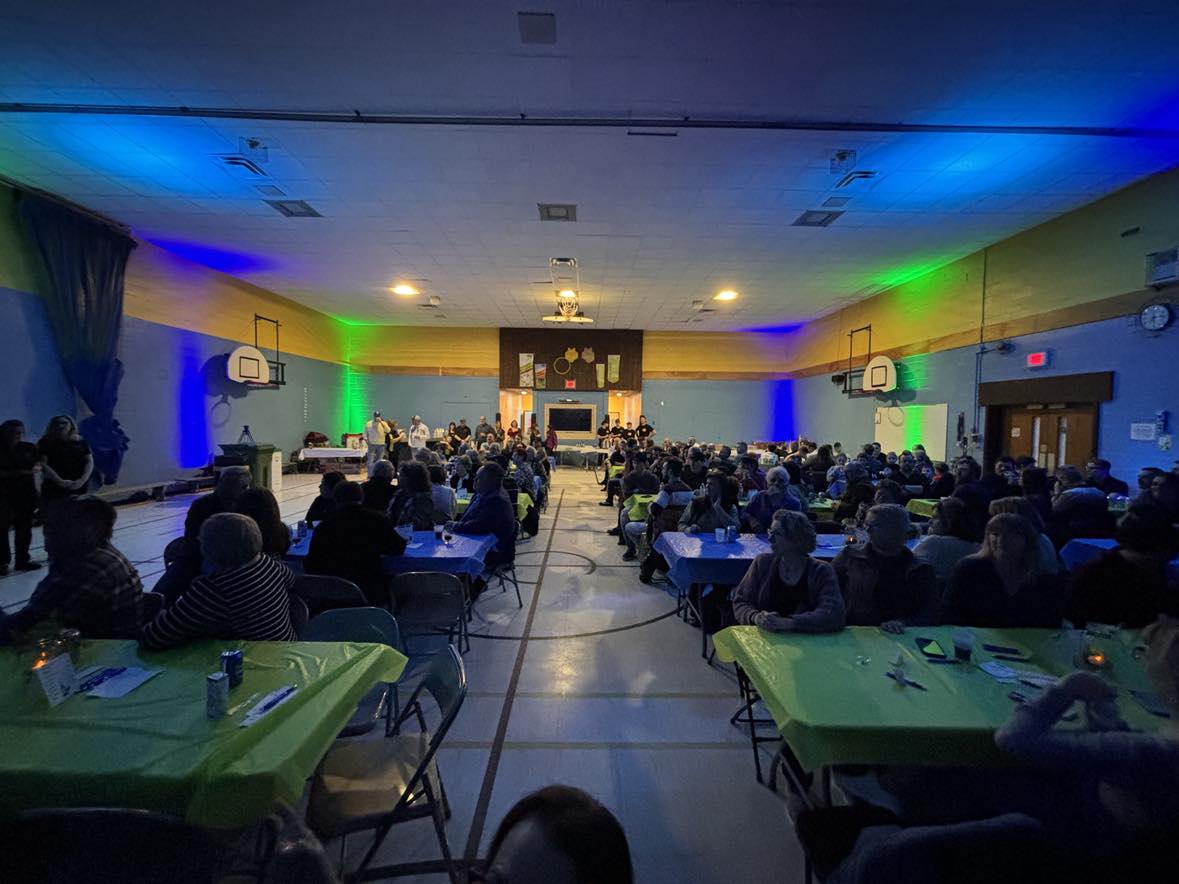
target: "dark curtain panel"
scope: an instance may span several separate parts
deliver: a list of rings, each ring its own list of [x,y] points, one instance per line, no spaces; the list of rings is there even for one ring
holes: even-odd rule
[[[49,289],[44,300],[65,375],[93,415],[80,423],[80,431],[93,450],[96,471],[105,485],[115,483],[129,441],[113,417],[124,369],[116,354],[123,313],[124,273],[128,257],[135,244],[129,236],[86,215],[34,194],[20,193],[20,211],[24,225],[41,254],[49,280]]]

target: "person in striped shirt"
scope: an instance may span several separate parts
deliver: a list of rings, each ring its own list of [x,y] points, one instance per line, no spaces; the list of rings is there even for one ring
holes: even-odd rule
[[[294,573],[276,559],[262,554],[262,538],[257,524],[247,516],[235,513],[221,513],[208,518],[200,530],[200,543],[205,573],[194,580],[186,592],[142,628],[139,638],[141,647],[159,649],[179,645],[198,637],[264,641],[294,640],[295,636],[289,613],[289,593],[295,581]]]

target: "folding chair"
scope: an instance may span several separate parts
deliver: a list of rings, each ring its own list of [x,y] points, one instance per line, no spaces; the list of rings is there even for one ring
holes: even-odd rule
[[[296,578],[291,591],[306,602],[310,612],[313,616],[329,609],[353,607],[365,607],[369,605],[363,593],[355,583],[339,577],[319,575],[303,575]]]
[[[776,726],[772,718],[754,718],[754,707],[760,699],[758,692],[739,663],[734,663],[742,705],[730,719],[730,723],[736,726],[748,725],[754,758],[757,783],[763,783],[763,779],[760,755],[758,745],[764,742],[777,742],[782,739],[777,732],[772,736],[760,736],[757,731],[757,726],[767,724]]]
[[[421,730],[417,733],[401,733],[385,739],[338,741],[322,762],[312,783],[307,811],[307,823],[321,839],[341,837],[341,872],[347,834],[373,829],[374,838],[358,867],[348,875],[348,880],[367,880],[445,872],[454,883],[459,881],[459,869],[451,855],[444,822],[450,814],[436,762],[436,754],[459,711],[467,694],[467,681],[461,657],[453,647],[436,656],[428,672],[409,699],[397,722],[399,726],[416,717]],[[427,817],[432,817],[443,859],[369,869],[371,861],[394,825]],[[441,717],[433,733],[429,732],[421,701],[423,692],[432,696]]]
[[[310,615],[307,603],[300,597],[288,592],[289,616],[297,638],[301,640],[310,620]]]
[[[412,635],[426,635],[445,630],[447,641],[453,645],[456,633],[458,637],[460,654],[469,649],[466,621],[467,617],[468,593],[462,580],[457,575],[441,572],[408,572],[395,576],[390,591],[392,608],[395,612],[408,649],[408,638]]]
[[[361,642],[387,645],[397,650],[402,651],[400,629],[397,621],[386,609],[374,607],[330,609],[316,616],[302,633],[301,640],[312,642]],[[394,732],[400,712],[397,683],[379,684],[358,703],[357,711],[338,736],[348,737],[366,733],[372,730],[378,720],[385,718],[386,736]]]

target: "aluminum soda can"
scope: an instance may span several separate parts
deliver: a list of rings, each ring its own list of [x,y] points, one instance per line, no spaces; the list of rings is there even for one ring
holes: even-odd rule
[[[241,684],[244,676],[244,662],[243,653],[240,649],[221,652],[220,658],[221,671],[227,674],[230,688],[236,687]]]
[[[214,719],[224,717],[228,711],[229,689],[229,676],[224,672],[215,672],[207,676],[207,716]]]
[[[737,528],[731,525],[727,527],[726,534],[726,538],[728,542],[735,542],[737,539]]]
[[[300,520],[297,524],[297,535],[298,539],[302,539],[308,534],[308,526],[306,520]]]

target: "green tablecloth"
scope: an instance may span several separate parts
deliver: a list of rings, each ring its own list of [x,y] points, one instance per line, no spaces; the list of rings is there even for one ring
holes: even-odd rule
[[[937,499],[912,499],[907,503],[906,508],[910,513],[928,518],[932,517],[935,508],[939,500]]]
[[[1002,762],[993,740],[994,731],[1011,717],[1014,703],[1007,695],[1016,688],[1033,695],[1036,689],[997,682],[974,664],[993,658],[981,649],[984,643],[1016,647],[1032,657],[1031,663],[1007,663],[1012,667],[1062,675],[1071,671],[1079,634],[1073,631],[972,629],[976,637],[973,664],[936,664],[926,661],[914,645],[916,636],[935,638],[952,655],[951,626],[910,629],[902,636],[890,636],[875,628],[851,628],[829,635],[770,634],[755,627],[739,626],[722,630],[714,638],[718,659],[739,663],[755,686],[788,745],[807,770],[834,764],[937,765]],[[1120,638],[1100,641],[1113,661],[1111,676],[1123,688],[1150,689],[1140,663],[1132,659],[1130,648],[1136,636],[1124,633]],[[1119,711],[1133,727],[1154,732],[1162,721],[1146,712],[1123,689],[1118,700]],[[900,688],[885,675],[899,645],[907,658],[907,675],[928,689]],[[863,665],[856,658],[871,660]]]
[[[38,807],[103,806],[142,808],[172,814],[210,828],[242,827],[265,817],[279,800],[294,805],[303,793],[305,784],[361,698],[378,681],[395,681],[404,669],[407,658],[387,646],[373,644],[206,641],[162,652],[140,651],[133,641],[89,641],[84,644],[79,667],[95,664],[158,667],[164,671],[119,700],[104,700],[76,694],[52,709],[25,673],[30,658],[11,648],[0,652],[0,816]],[[229,707],[245,704],[232,715],[213,721],[206,716],[206,675],[218,670],[220,651],[239,647],[244,651],[245,681],[230,692]],[[288,683],[300,686],[295,696],[246,729],[237,725],[258,699],[244,703],[256,691],[261,696]]]
[[[516,515],[518,520],[522,521],[527,515],[529,508],[535,505],[533,499],[529,494],[522,492],[518,494],[516,506]],[[470,503],[471,497],[461,499],[456,499],[456,515],[462,516]]]
[[[829,500],[815,500],[810,502],[809,507],[810,512],[816,514],[819,518],[828,520],[832,517],[835,505],[833,501]]]

